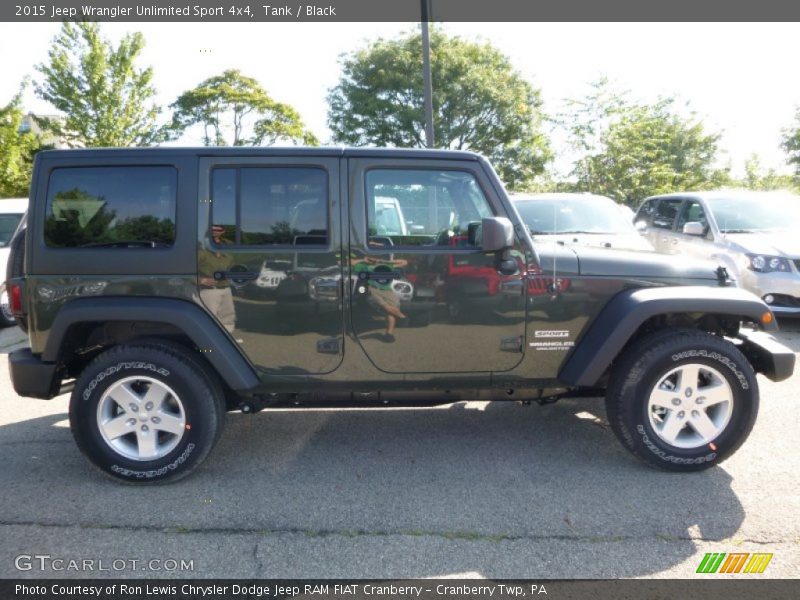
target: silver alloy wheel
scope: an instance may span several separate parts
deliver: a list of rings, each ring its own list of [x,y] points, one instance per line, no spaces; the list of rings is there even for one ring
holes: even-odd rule
[[[105,392],[98,403],[97,412],[97,424],[104,441],[117,453],[127,458],[138,461],[150,461],[163,458],[179,444],[186,430],[186,418],[181,400],[171,388],[159,380],[146,376],[133,376],[116,381]]]
[[[648,402],[648,415],[651,426],[661,440],[672,446],[683,449],[694,449],[712,442],[724,431],[730,420],[733,410],[734,401],[732,387],[719,371],[707,365],[692,363],[682,365],[670,371],[658,381],[651,392]]]

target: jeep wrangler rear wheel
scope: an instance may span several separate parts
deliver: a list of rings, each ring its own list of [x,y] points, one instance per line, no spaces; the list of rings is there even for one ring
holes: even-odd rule
[[[86,367],[75,386],[70,403],[70,421],[73,434],[80,449],[94,465],[110,476],[129,482],[157,482],[180,479],[200,464],[207,456],[220,434],[224,415],[223,391],[201,361],[179,346],[155,343],[120,345],[103,353]]]
[[[716,336],[691,330],[659,332],[642,340],[626,351],[614,368],[606,399],[608,418],[614,432],[628,450],[651,465],[674,471],[692,471],[705,469],[719,463],[737,450],[749,435],[757,415],[759,399],[757,382],[751,365],[733,344]]]

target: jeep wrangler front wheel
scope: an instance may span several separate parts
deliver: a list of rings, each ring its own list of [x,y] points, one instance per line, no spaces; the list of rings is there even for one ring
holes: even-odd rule
[[[748,361],[733,344],[717,336],[691,330],[654,333],[626,351],[614,368],[606,399],[608,418],[614,432],[627,449],[650,464],[667,470],[680,471],[702,470],[717,464],[735,452],[751,432],[758,410],[759,396],[754,372]]]
[[[223,393],[218,384],[200,361],[181,347],[156,343],[119,345],[100,355],[86,367],[77,382],[70,401],[70,421],[73,435],[80,449],[94,465],[110,476],[129,482],[158,482],[178,479],[186,475],[204,460],[220,434],[224,415]]]

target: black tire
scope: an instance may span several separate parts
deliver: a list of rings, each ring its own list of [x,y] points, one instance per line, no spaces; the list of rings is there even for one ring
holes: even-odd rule
[[[9,253],[8,262],[6,268],[6,283],[12,279],[24,276],[25,242],[26,229],[21,229],[12,239],[9,245]],[[1,313],[3,323],[3,327],[8,326],[17,325],[23,330],[26,334],[28,330],[26,321],[16,318],[9,322],[9,318]]]
[[[733,344],[717,336],[693,330],[674,330],[655,333],[641,340],[626,351],[614,365],[606,397],[606,409],[611,428],[626,449],[650,465],[670,471],[698,471],[714,466],[732,455],[745,441],[753,427],[759,407],[759,392],[755,374],[749,362]],[[700,381],[714,372],[727,382],[732,396],[732,403],[727,420],[714,437],[695,447],[681,447],[668,443],[653,427],[648,406],[650,398],[656,387],[674,368],[697,364],[701,370]],[[676,394],[673,403],[703,403],[703,387],[697,387],[693,401],[692,390],[667,392]],[[689,424],[679,431],[685,434],[700,436],[699,431]],[[691,412],[681,404],[674,409],[681,420]],[[657,419],[659,409],[653,412]]]
[[[176,481],[186,476],[206,458],[221,434],[225,413],[224,393],[215,375],[201,359],[177,344],[153,342],[135,343],[113,347],[95,358],[84,370],[76,383],[70,402],[70,423],[73,435],[79,448],[92,464],[111,477],[129,483],[146,484]],[[137,377],[147,378],[168,387],[179,399],[185,419],[185,428],[179,436],[166,436],[177,444],[164,455],[151,460],[130,458],[113,447],[104,437],[100,430],[98,406],[108,390],[123,379]],[[132,431],[118,439],[125,440],[139,439],[136,432],[140,424],[137,420]],[[153,428],[151,435],[156,435],[157,426],[142,420]],[[130,412],[124,416],[144,414]],[[133,385],[141,385],[137,379]]]

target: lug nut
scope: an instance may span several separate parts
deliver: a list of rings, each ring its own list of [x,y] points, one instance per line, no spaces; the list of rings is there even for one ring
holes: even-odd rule
[[[155,417],[155,416],[151,418],[152,422],[156,424],[160,423],[161,419],[159,417]]]
[[[149,431],[149,429],[147,425],[142,425],[141,429],[144,433],[145,432]]]
[[[137,419],[131,418],[127,420],[127,425],[132,426],[136,424],[136,420]]]
[[[129,406],[130,410],[134,412],[136,412],[138,411],[138,407],[136,404],[132,403]]]
[[[677,416],[679,417],[677,418],[683,419],[685,417],[685,413],[684,411],[680,411]]]
[[[673,398],[672,400],[672,404],[675,406],[677,406],[681,404],[681,400],[678,398]]]
[[[153,404],[152,402],[148,402],[145,407],[148,411],[152,410],[153,406]]]
[[[705,398],[703,397],[699,397],[696,399],[696,403],[699,405],[702,405],[704,402]]]

